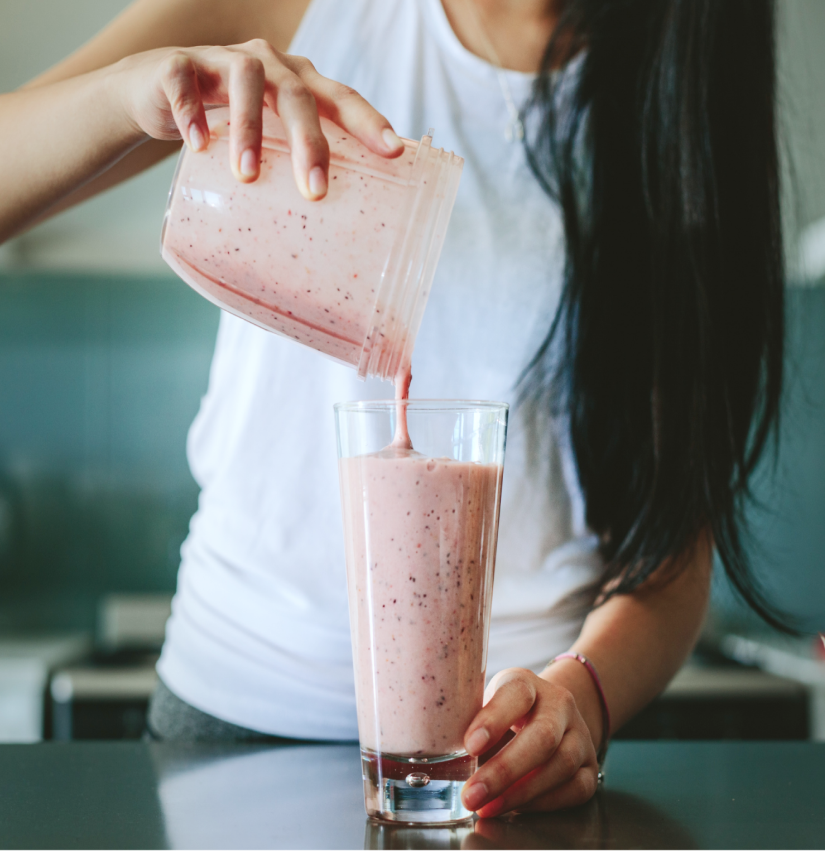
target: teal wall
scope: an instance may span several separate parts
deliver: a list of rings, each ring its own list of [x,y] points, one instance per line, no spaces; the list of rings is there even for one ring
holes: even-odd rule
[[[93,627],[98,596],[108,591],[173,591],[180,547],[198,498],[185,458],[185,435],[206,387],[219,311],[172,276],[150,277],[22,274],[0,276],[0,629]]]
[[[93,627],[98,597],[110,591],[172,591],[181,547],[198,493],[185,460],[185,436],[206,386],[219,312],[174,277],[84,276],[33,274],[0,275],[0,630]],[[781,444],[775,473],[763,466],[754,487],[763,508],[751,511],[757,568],[783,604],[805,616],[810,626],[825,629],[825,287],[790,290],[788,375]],[[721,585],[716,598],[718,609],[732,618],[739,612]]]

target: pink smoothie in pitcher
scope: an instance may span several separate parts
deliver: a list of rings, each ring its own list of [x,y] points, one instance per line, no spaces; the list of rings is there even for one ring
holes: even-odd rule
[[[462,752],[465,731],[482,704],[486,662],[485,654],[486,602],[489,598],[496,539],[501,466],[426,457],[412,450],[390,446],[382,452],[340,459],[341,481],[347,551],[350,607],[354,646],[361,746],[385,754],[423,758]]]
[[[356,368],[361,376],[374,375],[390,380],[411,355],[458,186],[463,160],[433,146],[428,135],[419,142],[404,140],[403,154],[394,160],[380,157],[329,120],[320,121],[330,146],[329,192],[322,201],[306,201],[296,187],[285,131],[277,115],[265,108],[260,178],[252,184],[237,183],[229,168],[228,109],[209,111],[210,145],[204,153],[183,152],[169,198],[162,239],[162,257],[190,286],[225,310]]]

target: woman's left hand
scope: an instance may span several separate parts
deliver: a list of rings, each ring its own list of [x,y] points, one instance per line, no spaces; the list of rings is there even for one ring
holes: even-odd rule
[[[465,806],[483,818],[490,818],[512,810],[525,811],[549,811],[583,804],[591,798],[597,787],[599,769],[591,733],[570,690],[540,677],[526,669],[513,668],[502,671],[493,678],[485,693],[485,705],[471,723],[464,739],[466,750],[474,756],[479,756],[494,748],[511,729],[516,735],[477,770],[467,783],[462,795]]]

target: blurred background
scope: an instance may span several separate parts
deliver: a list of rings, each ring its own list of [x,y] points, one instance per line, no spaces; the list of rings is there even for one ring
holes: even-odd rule
[[[205,390],[219,311],[180,282],[161,261],[158,246],[161,221],[175,164],[172,160],[0,247],[0,741],[140,736],[183,542],[198,496],[185,459],[186,432]],[[767,589],[812,632],[825,630],[825,55],[825,1],[779,0],[780,97],[785,173],[784,200],[789,279],[787,384],[778,454],[757,473],[751,512],[753,561]],[[768,632],[740,605],[723,580],[717,578],[712,609],[699,650],[663,696],[624,730],[624,735],[641,738],[825,738],[825,651],[815,638],[787,639]],[[124,0],[0,0],[0,92],[14,89],[71,52],[129,4]]]

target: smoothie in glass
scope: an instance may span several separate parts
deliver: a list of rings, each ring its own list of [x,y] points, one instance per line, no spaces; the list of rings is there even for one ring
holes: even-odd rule
[[[478,765],[463,749],[463,736],[482,703],[508,407],[500,403],[400,400],[336,405],[339,462],[358,717],[367,811],[373,818],[422,824],[456,822],[470,817],[459,800],[462,787]]]
[[[432,757],[461,752],[464,733],[481,706],[484,685],[485,589],[495,548],[500,465],[429,458],[414,451],[390,449],[370,455],[342,459],[340,470],[346,531],[350,594],[359,633],[355,637],[358,694],[372,693],[373,701],[359,701],[359,730],[362,745],[370,750],[412,757]]]

